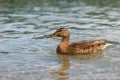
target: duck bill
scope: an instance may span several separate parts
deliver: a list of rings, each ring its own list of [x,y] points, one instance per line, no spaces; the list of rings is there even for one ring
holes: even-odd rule
[[[54,34],[50,34],[49,36],[48,34],[48,38],[54,38],[58,36]]]

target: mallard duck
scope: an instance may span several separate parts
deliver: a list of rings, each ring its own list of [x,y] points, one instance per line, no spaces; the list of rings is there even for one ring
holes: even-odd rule
[[[106,47],[106,41],[102,39],[98,40],[87,40],[76,42],[70,44],[69,42],[70,38],[70,34],[67,28],[61,28],[57,29],[57,31],[50,35],[48,36],[53,38],[54,37],[61,37],[62,39],[60,43],[57,47],[56,52],[59,54],[73,54],[71,55],[78,54],[83,54],[95,52],[100,50],[104,50]]]

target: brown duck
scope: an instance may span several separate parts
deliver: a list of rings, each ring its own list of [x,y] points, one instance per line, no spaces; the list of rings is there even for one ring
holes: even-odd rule
[[[105,42],[107,41],[101,39],[99,40],[86,40],[78,42],[76,42],[69,44],[70,34],[67,28],[61,28],[59,29],[55,32],[52,34],[48,36],[51,37],[61,37],[62,39],[60,43],[57,47],[56,51],[58,52],[56,53],[63,54],[73,54],[71,55],[78,54],[84,54],[94,52],[101,50],[103,50],[107,47],[106,46]]]

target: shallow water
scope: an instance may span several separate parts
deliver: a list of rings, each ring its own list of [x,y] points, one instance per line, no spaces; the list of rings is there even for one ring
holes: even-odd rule
[[[61,1],[53,0],[41,0],[35,1],[37,0],[32,0],[28,1],[28,0],[21,1],[16,0],[12,1],[8,0],[0,0],[0,80],[80,80],[84,79],[93,80],[99,79],[106,80],[120,80],[120,53],[120,36],[119,38],[120,32],[120,0],[113,1],[115,0],[105,0],[107,1],[99,0],[68,0]],[[54,39],[46,38],[46,34],[47,35],[52,33],[58,28],[64,26],[70,30],[71,36],[71,42],[75,41],[91,39],[105,39],[113,45],[108,47],[105,51],[88,55],[70,56],[65,56],[57,55],[55,51],[57,45],[59,44],[60,40],[59,38]]]

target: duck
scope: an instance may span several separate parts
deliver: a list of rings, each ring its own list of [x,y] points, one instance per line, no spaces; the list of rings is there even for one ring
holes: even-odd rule
[[[61,28],[57,29],[53,34],[48,35],[49,38],[60,37],[61,39],[61,41],[58,46],[57,45],[56,52],[59,54],[68,54],[73,55],[82,54],[86,54],[94,52],[103,50],[107,47],[106,42],[106,40],[105,39],[91,40],[85,40],[76,42],[70,43],[70,33],[68,29],[66,28]]]

